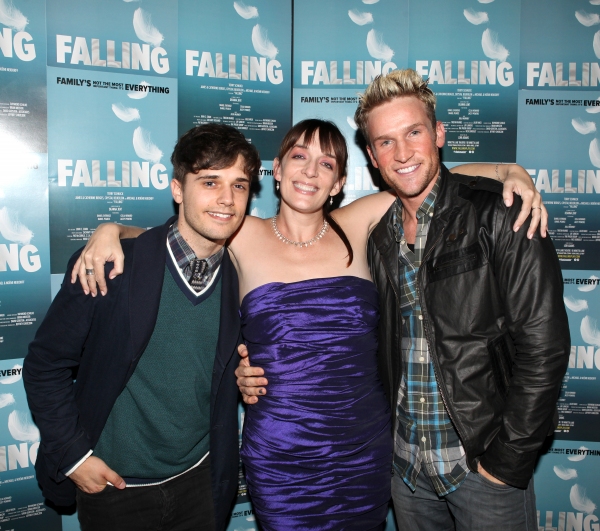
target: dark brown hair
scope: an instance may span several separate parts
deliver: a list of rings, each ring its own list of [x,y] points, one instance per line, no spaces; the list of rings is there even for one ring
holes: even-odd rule
[[[192,128],[179,138],[170,160],[173,166],[173,178],[184,184],[185,175],[189,173],[197,173],[201,170],[210,169],[221,169],[228,168],[234,165],[241,154],[243,158],[243,171],[251,179],[258,175],[261,164],[259,153],[256,148],[247,141],[243,134],[233,127],[224,124],[208,123]]]
[[[301,137],[305,145],[311,144],[316,134],[318,134],[320,148],[323,153],[332,153],[336,161],[337,179],[345,178],[347,174],[348,151],[346,141],[340,130],[333,122],[317,119],[308,119],[299,122],[292,127],[283,139],[279,149],[278,157],[280,161],[297,143]],[[329,212],[330,206],[327,200],[323,207],[325,218],[331,227],[342,240],[348,252],[348,258],[347,267],[353,262],[353,251],[350,243],[343,230],[331,216]]]

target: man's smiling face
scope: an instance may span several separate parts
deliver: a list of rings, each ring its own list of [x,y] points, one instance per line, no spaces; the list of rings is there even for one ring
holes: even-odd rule
[[[367,125],[370,142],[368,150],[372,162],[380,171],[383,178],[396,192],[401,199],[416,199],[422,202],[433,186],[440,170],[439,148],[443,146],[445,139],[445,131],[442,122],[437,122],[435,129],[427,114],[425,104],[413,96],[402,96],[376,107],[369,113]]]

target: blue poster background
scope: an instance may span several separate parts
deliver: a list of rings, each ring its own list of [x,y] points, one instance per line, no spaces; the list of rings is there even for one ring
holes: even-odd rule
[[[343,204],[380,188],[379,174],[369,164],[353,119],[358,95],[377,72],[412,66],[428,78],[438,97],[438,116],[450,131],[442,157],[450,166],[469,161],[507,162],[516,160],[529,170],[550,212],[550,229],[561,261],[572,341],[570,362],[558,405],[560,418],[554,444],[540,459],[535,476],[539,511],[538,528],[544,531],[598,531],[598,486],[600,430],[598,378],[600,359],[598,284],[600,277],[600,132],[600,0],[421,0],[306,0],[209,2],[205,0],[0,0],[0,420],[7,428],[0,430],[0,529],[59,531],[62,520],[50,510],[41,511],[39,490],[30,476],[36,447],[20,381],[8,384],[2,372],[18,365],[49,304],[51,279],[55,289],[62,280],[66,260],[100,222],[109,220],[154,227],[175,211],[168,185],[172,170],[168,160],[179,134],[198,124],[213,120],[236,125],[260,150],[263,162],[258,181],[253,185],[249,213],[262,217],[274,215],[277,205],[271,166],[281,139],[292,123],[310,116],[333,120],[348,139],[350,158]],[[228,531],[258,529],[241,472],[239,497]],[[62,530],[78,531],[77,516],[64,516]],[[16,439],[7,426],[13,409],[21,426]],[[32,504],[28,516],[15,519],[20,507]],[[387,530],[396,529],[390,516]]]
[[[44,316],[50,302],[50,249],[48,232],[47,169],[47,159],[45,154],[18,154],[15,160],[7,152],[0,163],[0,359],[9,359],[26,356],[27,348]]]
[[[46,45],[45,0],[14,0],[12,4],[13,10],[12,17],[0,16],[0,145],[6,146],[7,141],[16,142],[31,152],[44,154],[47,150],[46,127]]]
[[[597,129],[600,124],[600,106],[590,106],[599,94],[591,91],[571,93],[559,91],[520,90],[519,95],[519,113],[517,159],[532,175],[549,211],[549,228],[563,266],[569,269],[600,269],[600,219],[597,212],[600,205],[600,147]]]
[[[346,137],[349,153],[347,181],[340,197],[342,206],[357,198],[378,191],[382,183],[379,172],[370,165],[362,136],[353,120],[359,96],[376,75],[407,66],[409,26],[407,1],[353,2],[342,3],[331,0],[324,1],[308,0],[294,4],[294,72],[293,117],[294,123],[307,118],[318,118],[333,121]]]
[[[568,441],[556,440],[538,462],[534,479],[538,512],[538,530],[543,531],[596,531],[600,526],[598,517],[595,513],[597,504],[600,499],[600,485],[597,480],[597,471],[600,464],[600,444],[583,441]]]
[[[45,504],[34,475],[34,469],[39,443],[39,432],[32,420],[28,408],[22,381],[22,372],[23,358],[0,360],[0,529],[20,531],[59,531],[61,527],[61,520],[59,515]]]
[[[242,2],[215,2],[207,0],[179,0],[179,134],[183,133],[193,126],[211,121],[221,122],[238,128],[258,149],[263,160],[272,160],[283,137],[291,125],[291,0],[285,0],[275,3],[259,0],[248,6]]]
[[[165,221],[173,212],[169,183],[172,170],[169,160],[176,141],[177,80],[170,78],[153,79],[153,86],[165,92],[151,93],[136,91],[145,78],[128,74],[88,72],[73,77],[73,69],[48,67],[49,128],[49,170],[51,223],[52,273],[62,273],[72,253],[83,245],[95,227],[103,221],[113,221],[145,227],[154,226]],[[114,178],[111,184],[109,161],[112,161]],[[79,81],[80,85],[64,84],[71,79]],[[136,175],[142,176],[138,182]]]
[[[100,71],[142,74],[149,76],[177,77],[177,0],[146,0],[142,2],[117,0],[61,0],[61,2],[47,2],[48,48],[48,66]],[[138,54],[141,59],[139,65],[135,59]]]
[[[479,2],[472,0],[457,2],[439,2],[435,0],[424,0],[410,4],[410,25],[409,66],[428,79],[430,86],[437,96],[436,116],[446,127],[446,144],[442,150],[443,161],[452,162],[476,162],[487,161],[514,162],[517,119],[517,102],[520,25],[520,0],[509,0],[501,2]],[[418,28],[428,28],[424,32]]]
[[[598,61],[600,57],[600,38],[597,18],[600,14],[600,5],[593,1],[583,0],[566,1],[562,0],[522,0],[522,18],[520,80],[520,88],[551,90],[561,87],[573,91],[574,95],[581,90],[590,90],[590,86],[598,88],[600,72]],[[596,73],[596,81],[592,82],[592,72]]]
[[[559,425],[556,435],[556,439],[562,439],[600,442],[600,431],[598,427],[598,417],[600,413],[600,386],[598,385],[600,377],[600,332],[598,328],[600,316],[600,271],[578,270],[563,270],[564,290],[564,300],[569,320],[571,340],[571,352],[569,365],[563,384],[558,406],[559,412]]]

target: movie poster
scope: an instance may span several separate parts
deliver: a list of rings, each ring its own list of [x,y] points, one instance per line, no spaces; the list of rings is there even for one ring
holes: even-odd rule
[[[549,228],[563,269],[600,269],[600,218],[598,214],[600,205],[600,147],[597,130],[600,121],[598,92],[588,91],[567,92],[563,91],[520,90],[519,95],[519,119],[517,161],[527,169],[541,194],[549,213]]]
[[[437,97],[436,116],[446,126],[446,143],[442,151],[443,161],[456,163],[479,162],[514,162],[516,154],[517,100],[520,48],[520,0],[493,1],[441,2],[434,0],[424,0],[410,3],[410,26],[409,65],[429,81],[429,85]]]
[[[179,0],[179,133],[183,133],[193,126],[208,122],[224,123],[237,128],[257,147],[264,161],[272,160],[283,137],[291,125],[291,0],[283,0],[276,3],[260,0],[251,3],[237,2],[217,2],[205,0]]]
[[[48,67],[49,131],[49,172],[52,260],[52,273],[62,273],[71,254],[84,245],[95,228],[101,223],[109,221],[145,227],[157,226],[174,213],[170,184],[172,170],[170,156],[176,140],[176,80],[172,78],[151,78],[155,92],[146,91],[142,76],[84,71],[74,76],[72,69]]]
[[[600,520],[596,514],[600,499],[600,487],[597,470],[600,465],[600,445],[596,442],[555,440],[551,447],[539,460],[534,477],[537,511],[537,523],[539,531],[595,531],[600,528]]]
[[[598,321],[600,317],[600,271],[575,270],[563,270],[564,290],[564,301],[569,320],[571,340],[571,348],[569,364],[563,383],[558,405],[559,417],[559,425],[556,432],[556,439],[600,442],[600,332],[598,328]]]
[[[177,138],[177,5],[175,1],[138,3],[71,0],[53,4],[48,9],[48,62],[47,77],[48,91],[49,171],[51,259],[52,273],[62,273],[71,254],[81,247],[100,223],[110,221],[147,227],[162,223],[174,212],[169,183],[172,169],[169,160]]]
[[[46,47],[45,0],[15,0],[11,2],[0,2],[0,156],[4,149],[12,152],[15,148],[36,153],[47,153],[46,128]]]
[[[294,123],[306,118],[319,118],[333,121],[340,129],[346,138],[349,149],[348,176],[340,204],[346,204],[359,197],[378,191],[381,184],[379,173],[370,165],[365,148],[365,143],[354,121],[354,115],[358,102],[358,96],[377,75],[388,73],[394,69],[407,67],[408,57],[408,0],[382,0],[378,2],[364,2],[356,1],[343,3],[332,0],[307,0],[294,3],[294,72],[293,115]]]
[[[50,253],[48,232],[47,165],[46,155],[22,152],[4,154],[0,159],[0,359],[22,358],[26,355],[28,346],[41,322],[50,303]]]
[[[579,97],[577,92],[582,91],[596,90],[600,83],[600,25],[600,4],[594,0],[522,0],[522,8],[520,88],[534,90],[565,90],[564,98]]]
[[[39,431],[33,422],[29,412],[22,380],[23,358],[0,360],[0,529],[10,531],[61,531],[61,517],[46,505],[35,478],[34,466],[36,461],[39,445]]]

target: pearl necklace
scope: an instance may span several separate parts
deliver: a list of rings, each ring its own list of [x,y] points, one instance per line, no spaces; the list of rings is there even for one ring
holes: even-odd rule
[[[319,240],[324,236],[327,231],[329,226],[328,222],[324,219],[322,228],[317,235],[308,241],[302,242],[293,241],[284,236],[278,229],[276,222],[277,215],[272,218],[272,227],[275,234],[283,243],[293,245],[299,247],[307,247],[312,244]]]

